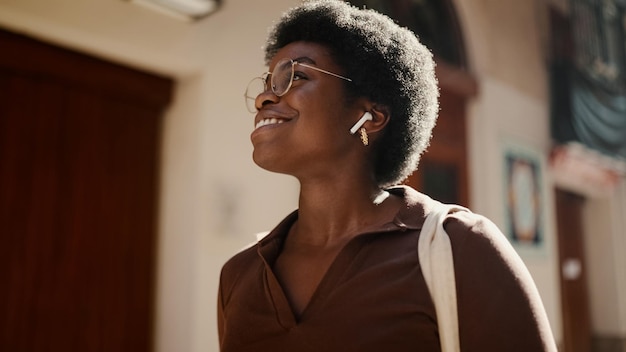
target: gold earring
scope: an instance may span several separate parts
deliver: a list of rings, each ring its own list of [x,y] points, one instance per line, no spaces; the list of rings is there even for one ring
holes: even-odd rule
[[[360,137],[362,142],[364,146],[368,146],[369,142],[369,140],[366,129],[363,126],[360,130]]]

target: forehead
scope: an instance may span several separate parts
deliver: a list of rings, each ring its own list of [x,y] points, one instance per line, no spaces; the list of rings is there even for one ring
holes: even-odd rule
[[[285,46],[278,51],[277,52],[270,62],[270,70],[274,67],[279,60],[287,58],[304,63],[308,63],[328,69],[335,69],[339,70],[340,68],[332,56],[329,48],[321,44],[309,42],[297,41],[299,42],[293,42]]]

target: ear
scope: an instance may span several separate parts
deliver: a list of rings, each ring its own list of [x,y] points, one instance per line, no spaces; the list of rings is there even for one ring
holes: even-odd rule
[[[376,134],[384,129],[388,123],[390,119],[390,110],[386,105],[377,104],[372,106],[369,110],[372,116],[372,120],[365,122],[364,126],[369,134]]]

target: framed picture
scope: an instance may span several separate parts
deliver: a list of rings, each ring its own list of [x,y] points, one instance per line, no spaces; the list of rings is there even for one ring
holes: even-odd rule
[[[544,156],[539,152],[521,144],[505,143],[503,148],[504,166],[504,180],[505,226],[503,230],[516,249],[526,251],[544,252],[545,248],[545,239],[544,220],[545,208],[543,182],[543,174]]]

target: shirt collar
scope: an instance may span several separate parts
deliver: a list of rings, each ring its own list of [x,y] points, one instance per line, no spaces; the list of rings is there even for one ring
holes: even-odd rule
[[[411,230],[420,230],[425,220],[425,214],[428,214],[435,204],[434,200],[428,196],[417,191],[409,186],[402,185],[386,189],[390,193],[404,199],[404,206],[399,210],[391,223],[383,224],[378,228],[373,231]],[[278,251],[282,245],[282,242],[288,233],[291,227],[298,217],[298,210],[295,210],[285,218],[266,236],[259,241],[259,247],[269,246],[271,251]]]
[[[399,210],[392,222],[401,228],[413,230],[420,230],[425,220],[425,214],[429,213],[436,203],[433,199],[426,195],[417,191],[409,186],[401,185],[388,189],[387,191],[394,195],[401,197],[404,201],[404,206]]]

